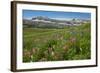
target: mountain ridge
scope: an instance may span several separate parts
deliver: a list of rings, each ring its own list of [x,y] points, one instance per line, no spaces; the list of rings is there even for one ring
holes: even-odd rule
[[[59,20],[47,17],[43,16],[36,16],[38,17],[33,17],[30,19],[23,19],[24,28],[25,27],[34,27],[38,28],[36,27],[41,28],[63,28],[67,26],[76,26],[86,23],[90,22],[90,20],[74,19],[70,20],[65,19],[67,20]]]

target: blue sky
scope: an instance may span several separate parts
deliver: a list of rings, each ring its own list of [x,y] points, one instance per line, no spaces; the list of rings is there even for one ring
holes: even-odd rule
[[[91,13],[84,13],[80,12],[82,13],[78,12],[60,12],[56,11],[58,12],[54,11],[43,11],[29,10],[23,10],[23,18],[26,19],[31,19],[33,17],[39,16],[43,16],[51,18],[62,19],[74,19],[72,18],[81,19],[90,19],[91,17]]]

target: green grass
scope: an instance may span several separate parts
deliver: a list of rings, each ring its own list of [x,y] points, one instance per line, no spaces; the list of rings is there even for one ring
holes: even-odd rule
[[[88,24],[84,24],[79,26],[75,26],[67,27],[63,29],[55,29],[39,28],[23,28],[23,62],[29,62],[33,61],[31,62],[47,61],[52,61],[69,60],[79,60],[90,59],[91,57],[91,51],[90,47],[91,45],[90,41],[91,43],[91,38],[90,33],[91,35],[90,29],[91,31],[90,27],[90,23],[86,23]]]

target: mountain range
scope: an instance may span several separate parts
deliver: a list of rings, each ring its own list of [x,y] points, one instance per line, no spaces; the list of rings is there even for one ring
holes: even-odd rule
[[[46,17],[42,16],[36,16],[38,17],[34,17],[31,19],[23,19],[23,25],[24,27],[28,27],[41,28],[64,28],[68,26],[78,26],[82,24],[90,22],[90,20],[76,19],[66,20],[68,19],[64,20],[60,20]]]

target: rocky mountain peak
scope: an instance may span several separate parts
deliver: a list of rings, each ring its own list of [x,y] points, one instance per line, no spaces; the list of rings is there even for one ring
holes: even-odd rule
[[[45,16],[36,16],[38,17],[33,17],[32,20],[37,20],[35,19],[42,20],[49,20],[49,18]]]

